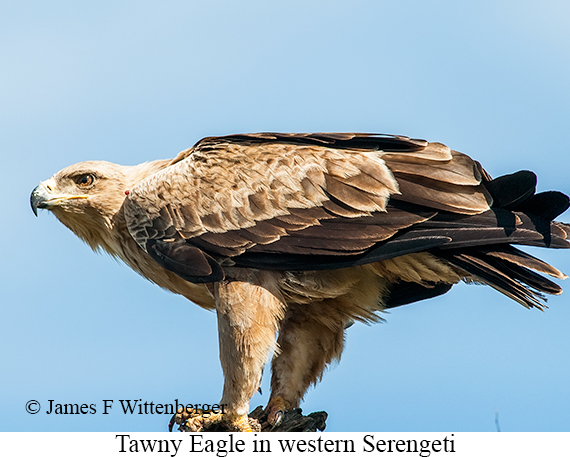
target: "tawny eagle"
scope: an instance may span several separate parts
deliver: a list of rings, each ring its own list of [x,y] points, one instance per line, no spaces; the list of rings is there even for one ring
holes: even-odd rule
[[[568,249],[570,226],[552,221],[569,207],[569,197],[557,191],[535,193],[536,176],[528,170],[492,179],[477,161],[442,144],[390,135],[347,133],[294,134],[264,133],[205,138],[172,159],[127,166],[92,160],[67,167],[36,187],[31,196],[32,209],[47,208],[64,224],[94,249],[103,249],[151,281],[217,313],[221,362],[224,375],[223,402],[226,414],[194,415],[187,424],[193,431],[220,420],[239,430],[248,430],[249,401],[258,388],[263,367],[273,349],[271,393],[266,410],[270,424],[279,422],[286,410],[296,408],[310,385],[319,381],[326,366],[342,354],[345,330],[352,321],[378,321],[382,310],[441,295],[460,281],[487,284],[528,308],[544,308],[544,294],[561,294],[561,288],[538,273],[561,279],[566,276],[552,266],[512,246],[523,245]]]

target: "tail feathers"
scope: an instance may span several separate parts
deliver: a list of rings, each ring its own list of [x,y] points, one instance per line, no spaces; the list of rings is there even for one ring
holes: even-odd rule
[[[497,250],[496,247],[480,248],[479,251],[487,255],[498,258],[525,268],[529,268],[540,273],[547,274],[558,279],[565,279],[568,277],[556,268],[549,264],[531,255],[512,246],[506,245]]]
[[[545,294],[558,295],[563,290],[555,283],[531,270],[535,270],[559,278],[564,278],[565,275],[553,267],[538,259],[511,246],[496,246],[483,249],[472,249],[457,251],[443,251],[438,254],[452,264],[492,287],[521,304],[527,308],[535,307],[542,310],[547,307]]]
[[[570,225],[553,220],[570,207],[570,198],[561,192],[551,191],[536,193],[536,175],[529,171],[521,171],[494,179],[476,162],[486,189],[493,199],[492,211],[470,217],[466,222],[470,224],[486,226],[488,217],[495,215],[497,219],[496,227],[502,227],[511,243],[556,248],[567,248],[570,235]],[[469,240],[462,244],[458,237],[453,237],[453,241],[441,249],[437,248],[437,255],[528,308],[546,309],[546,294],[557,295],[562,292],[561,287],[537,273],[547,274],[558,279],[565,279],[567,276],[549,264],[508,244],[499,244],[489,236],[492,232],[486,228],[485,238],[492,243],[477,245],[479,241]],[[435,228],[438,223],[446,225],[445,216],[437,216],[427,223]],[[542,237],[538,240],[533,238],[533,233]]]

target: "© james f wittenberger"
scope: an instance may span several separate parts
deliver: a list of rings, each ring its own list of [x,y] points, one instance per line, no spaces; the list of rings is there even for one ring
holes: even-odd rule
[[[122,412],[124,414],[166,414],[171,415],[175,414],[183,407],[186,411],[195,410],[202,410],[204,415],[209,414],[225,413],[225,404],[190,403],[186,404],[182,403],[177,399],[170,403],[157,403],[140,399],[102,400],[98,403],[60,403],[50,399],[45,410],[45,414],[62,414],[66,415],[79,414],[109,414],[116,411]],[[26,411],[31,414],[37,414],[41,409],[41,404],[36,400],[31,400],[26,403]]]

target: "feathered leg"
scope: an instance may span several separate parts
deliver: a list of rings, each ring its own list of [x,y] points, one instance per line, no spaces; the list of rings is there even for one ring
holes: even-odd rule
[[[271,350],[274,347],[278,322],[282,319],[284,306],[278,295],[271,292],[273,282],[271,273],[246,272],[235,279],[226,280],[214,284],[211,289],[215,300],[218,323],[220,358],[224,376],[223,396],[220,404],[224,405],[225,417],[220,414],[207,417],[198,417],[189,419],[188,426],[197,431],[216,422],[223,421],[232,429],[243,431],[251,431],[248,421],[249,403],[258,388],[263,367]]]
[[[336,300],[325,300],[316,304],[307,304],[290,307],[280,327],[278,342],[278,351],[272,362],[271,396],[266,409],[269,422],[274,425],[280,423],[285,411],[298,407],[300,402],[309,386],[319,381],[326,366],[334,360],[340,358],[344,344],[344,330],[350,319],[337,306]]]

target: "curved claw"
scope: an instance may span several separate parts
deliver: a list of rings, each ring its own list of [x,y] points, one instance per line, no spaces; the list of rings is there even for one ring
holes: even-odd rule
[[[176,422],[176,418],[177,414],[174,414],[171,418],[171,419],[168,425],[169,432],[172,432],[174,426]]]
[[[283,421],[284,415],[284,411],[280,410],[278,410],[274,412],[274,422],[272,427],[270,430],[270,431],[274,431]]]
[[[291,409],[291,405],[280,396],[276,396],[271,398],[268,404],[265,409],[265,413],[267,414],[267,422],[272,425],[272,430],[279,426],[283,422],[285,410],[286,411]]]

